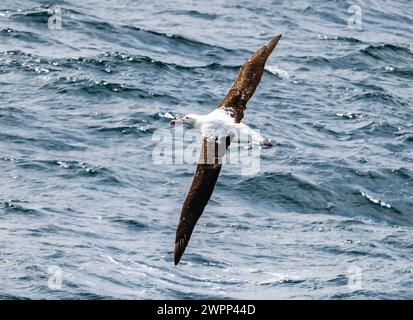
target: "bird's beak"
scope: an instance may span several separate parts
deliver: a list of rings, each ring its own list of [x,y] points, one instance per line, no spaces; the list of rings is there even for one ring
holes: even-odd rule
[[[171,120],[170,124],[173,125],[179,125],[183,124],[184,120],[183,122],[183,118],[176,118],[172,120]]]

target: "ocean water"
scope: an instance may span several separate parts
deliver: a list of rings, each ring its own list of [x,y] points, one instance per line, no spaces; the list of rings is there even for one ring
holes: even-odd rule
[[[52,11],[50,1],[0,1],[0,299],[245,299],[413,299],[413,11],[410,0],[273,1],[218,0],[132,1],[64,0]],[[180,265],[173,265],[175,230],[183,201],[194,171],[194,164],[155,164],[153,135],[159,129],[170,130],[169,119],[174,115],[210,112],[226,94],[244,60],[278,32],[284,36],[269,60],[261,83],[249,104],[244,122],[276,141],[275,147],[261,150],[260,173],[242,176],[236,166],[224,166],[213,195],[194,232]]]

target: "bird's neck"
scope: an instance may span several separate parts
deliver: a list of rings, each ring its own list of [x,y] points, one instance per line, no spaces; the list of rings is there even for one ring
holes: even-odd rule
[[[195,120],[193,124],[193,128],[197,129],[201,129],[202,126],[205,121],[205,115],[196,115],[196,116]]]

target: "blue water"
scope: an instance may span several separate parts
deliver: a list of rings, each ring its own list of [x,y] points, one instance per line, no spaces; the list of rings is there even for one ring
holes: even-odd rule
[[[352,299],[413,298],[413,10],[410,0],[388,1],[272,1],[217,0],[135,1],[61,0],[62,30],[48,28],[50,1],[23,1],[1,0],[0,11],[0,298],[143,299],[253,298],[258,299]],[[261,150],[261,172],[252,176],[241,175],[235,166],[224,167],[214,193],[198,225],[180,265],[174,268],[172,252],[180,209],[194,171],[194,165],[154,165],[152,136],[157,128],[170,129],[169,114],[208,113],[225,96],[241,65],[253,51],[279,32],[285,35],[269,60],[260,86],[248,105],[245,122],[277,142],[274,148]],[[348,8],[356,3],[361,10],[361,25],[351,24]],[[49,285],[55,268],[61,268],[61,286]]]

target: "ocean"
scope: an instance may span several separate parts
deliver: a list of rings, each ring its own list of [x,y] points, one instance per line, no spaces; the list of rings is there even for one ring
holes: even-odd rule
[[[413,299],[413,12],[411,1],[364,0],[308,1],[183,0],[163,1],[104,0],[24,1],[1,0],[0,11],[0,299]],[[154,135],[161,130],[172,130],[169,121],[177,115],[210,113],[226,95],[242,65],[254,51],[280,32],[284,36],[269,59],[260,85],[247,106],[244,122],[274,141],[274,147],[260,149],[260,171],[245,176],[236,165],[224,166],[211,199],[198,223],[180,264],[174,267],[173,254],[176,227],[184,198],[196,167],[193,163],[156,163]]]

